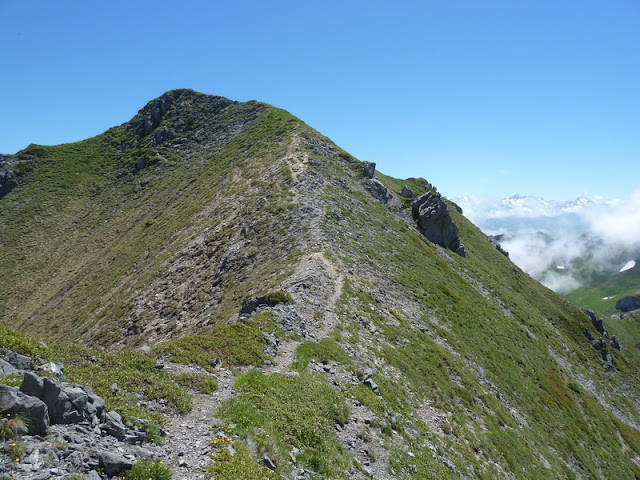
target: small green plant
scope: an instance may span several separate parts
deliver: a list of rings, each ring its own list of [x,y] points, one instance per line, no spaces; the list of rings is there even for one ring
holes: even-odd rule
[[[10,443],[8,445],[8,450],[7,452],[9,456],[13,461],[18,462],[22,459],[26,452],[27,448],[27,444],[23,441],[15,439]]]
[[[156,445],[163,445],[163,441],[161,433],[161,429],[159,425],[155,423],[151,422],[146,422],[142,427],[143,431],[145,431],[146,435],[146,441],[147,441]]]
[[[11,414],[9,412],[6,416],[0,419],[0,439],[7,440],[19,438],[20,434],[24,432],[26,427],[25,420],[23,416],[18,414]]]
[[[568,384],[568,388],[575,392],[576,393],[581,394],[582,392],[582,388],[580,384],[577,381],[573,380],[569,380]]]
[[[22,383],[22,378],[18,375],[14,374],[10,374],[5,376],[0,376],[0,384],[5,385],[14,386],[18,386]]]
[[[171,469],[165,465],[163,461],[150,461],[145,460],[134,463],[131,469],[127,470],[124,476],[125,480],[169,480],[173,478],[173,473]]]
[[[209,394],[209,395],[215,392],[218,388],[218,384],[217,379],[213,376],[208,374],[192,373],[180,373],[172,375],[172,379],[182,387],[195,389],[202,393]]]
[[[226,432],[225,434],[212,438],[209,442],[211,449],[210,456],[213,461],[207,468],[206,475],[217,480],[252,480],[256,479],[267,480],[274,480],[278,478],[277,474],[258,464],[252,453],[243,442],[229,436]]]
[[[293,302],[291,295],[287,292],[282,290],[271,292],[266,295],[266,298],[275,304],[288,304]]]

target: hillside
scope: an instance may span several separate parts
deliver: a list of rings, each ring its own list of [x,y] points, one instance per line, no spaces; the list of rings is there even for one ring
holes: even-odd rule
[[[141,418],[168,430],[163,459],[175,469],[175,478],[198,478],[202,462],[211,462],[207,475],[213,478],[416,478],[543,479],[640,478],[640,411],[637,360],[606,342],[597,350],[584,334],[600,337],[586,315],[515,267],[450,201],[437,206],[456,223],[462,247],[445,248],[426,239],[430,227],[414,220],[415,204],[438,195],[425,179],[394,179],[373,170],[286,111],[258,102],[240,103],[187,90],[173,90],[147,104],[132,120],[84,142],[55,146],[34,145],[0,160],[3,179],[0,203],[0,322],[3,326],[0,347],[65,364],[65,379],[90,386],[129,421]],[[212,436],[211,448],[178,456],[184,433],[193,427],[189,442]],[[218,384],[207,393],[193,391],[204,380]],[[421,198],[411,199],[405,185]],[[78,471],[90,472],[90,462]]]

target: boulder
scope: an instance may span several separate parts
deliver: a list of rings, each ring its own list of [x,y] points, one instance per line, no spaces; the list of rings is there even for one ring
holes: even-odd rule
[[[613,336],[612,335],[610,344],[612,348],[619,350],[621,350],[621,346],[616,336]]]
[[[586,309],[582,309],[582,312],[586,314],[592,324],[600,334],[607,338],[608,338],[608,332],[604,329],[603,319],[598,319],[593,311]]]
[[[451,216],[446,203],[439,193],[430,191],[418,198],[414,203],[412,209],[413,218],[417,221],[420,232],[431,242],[442,246],[454,252],[463,257],[466,256],[464,245],[462,244],[458,234],[458,228]]]
[[[20,370],[27,370],[31,367],[32,363],[31,357],[25,356],[12,351],[8,351],[6,355],[7,361],[16,368]]]
[[[414,199],[418,198],[418,194],[414,191],[411,189],[405,184],[402,189],[400,193],[401,196],[407,198]]]
[[[368,179],[366,182],[366,187],[369,192],[375,199],[384,204],[387,204],[392,197],[388,190],[379,180],[375,179]]]
[[[624,297],[616,302],[615,308],[623,312],[627,312],[636,310],[640,310],[640,296],[628,296]]]
[[[44,435],[48,429],[50,422],[47,406],[38,398],[25,394],[15,387],[4,385],[0,385],[0,415],[5,416],[18,414],[24,416],[28,435]]]
[[[261,307],[273,307],[277,304],[272,300],[265,296],[258,296],[245,299],[242,304],[239,314],[240,317],[247,317],[251,315],[254,311]]]
[[[375,174],[375,171],[376,163],[364,161],[362,165],[364,178],[369,179],[373,179]]]
[[[22,383],[20,389],[23,393],[39,398],[41,398],[44,391],[44,379],[32,372],[25,372]]]
[[[47,406],[49,410],[49,415],[52,423],[60,423],[64,413],[71,410],[72,406],[68,398],[59,385],[49,378],[44,378],[44,388],[41,399]]]
[[[104,414],[102,418],[102,422],[101,428],[110,435],[120,440],[124,439],[127,433],[127,428],[123,423],[121,417],[116,411],[111,411]]]
[[[98,454],[99,467],[103,469],[104,474],[111,478],[118,475],[125,470],[130,469],[133,465],[133,463],[121,455],[106,451],[100,451]]]
[[[0,199],[6,195],[13,190],[17,184],[17,176],[14,170],[8,169],[0,172]]]
[[[92,393],[88,393],[88,397],[87,412],[101,418],[105,410],[105,404],[104,400],[100,397]]]
[[[13,374],[17,374],[18,370],[12,365],[8,362],[0,358],[0,375],[7,376]]]

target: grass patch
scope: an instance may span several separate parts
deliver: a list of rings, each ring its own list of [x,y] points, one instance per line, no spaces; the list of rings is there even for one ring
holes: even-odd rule
[[[343,478],[350,462],[348,456],[342,451],[335,433],[335,423],[343,424],[349,419],[349,409],[343,397],[326,383],[322,377],[304,373],[297,375],[265,375],[257,371],[253,370],[236,378],[235,388],[239,393],[238,397],[225,402],[217,413],[220,417],[236,423],[239,433],[244,436],[253,438],[259,446],[272,449],[269,453],[272,458],[287,458],[288,450],[287,445],[292,445],[304,451],[300,458],[309,468],[325,476]]]
[[[332,338],[326,337],[317,342],[305,342],[299,345],[296,349],[296,361],[292,364],[292,369],[299,371],[304,371],[312,359],[324,363],[328,361],[333,361],[346,366],[353,366],[353,362],[341,346]]]
[[[133,464],[132,468],[124,472],[124,480],[171,480],[173,477],[173,471],[162,461],[140,461]]]
[[[211,375],[195,373],[177,373],[170,376],[177,384],[183,387],[193,389],[206,394],[213,394],[218,388],[218,383],[216,378]]]
[[[159,344],[151,350],[156,357],[166,357],[177,363],[197,365],[209,371],[213,370],[212,364],[219,358],[226,366],[241,366],[246,365],[261,366],[268,357],[264,352],[266,343],[262,328],[267,329],[272,326],[271,318],[254,316],[248,319],[242,319],[231,325],[216,325],[210,334],[184,337]]]
[[[138,405],[141,398],[148,401],[165,399],[170,409],[179,412],[191,411],[192,405],[191,398],[184,389],[175,383],[167,371],[154,369],[157,360],[140,352],[130,351],[107,354],[77,346],[56,346],[52,358],[65,363],[65,380],[90,386],[96,393],[104,399],[108,409],[116,409],[125,420],[146,419],[161,424],[165,420],[161,413],[148,410]]]

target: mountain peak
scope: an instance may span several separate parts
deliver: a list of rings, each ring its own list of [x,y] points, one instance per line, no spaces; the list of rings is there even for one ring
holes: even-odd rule
[[[259,478],[259,457],[284,478],[313,475],[325,478],[505,478],[632,478],[640,448],[637,383],[637,365],[605,340],[590,343],[599,333],[584,314],[522,272],[425,179],[394,179],[363,163],[284,110],[254,101],[243,103],[186,90],[173,90],[149,102],[132,120],[82,142],[49,147],[33,146],[22,153],[20,183],[0,199],[0,316],[2,324],[60,342],[72,341],[83,346],[50,346],[51,361],[65,361],[67,381],[91,382],[107,403],[136,425],[138,417],[163,422],[180,395],[202,399],[179,385],[199,386],[203,374],[215,377],[222,393],[207,398],[225,433],[213,468],[239,467],[247,478]],[[162,457],[177,468],[177,478],[192,478],[209,459],[198,448],[184,456],[184,445],[171,438]],[[46,358],[36,339],[19,341],[1,329],[0,350],[32,345],[30,356]],[[431,222],[441,224],[448,238],[429,237]],[[115,445],[133,456],[140,454],[122,442]],[[121,365],[147,370],[123,375]],[[179,430],[207,433],[208,425]],[[228,455],[226,439],[233,443],[236,455]],[[191,422],[195,416],[183,416],[173,424]],[[0,462],[19,463],[0,454]]]

